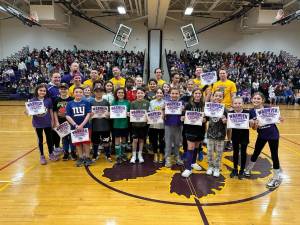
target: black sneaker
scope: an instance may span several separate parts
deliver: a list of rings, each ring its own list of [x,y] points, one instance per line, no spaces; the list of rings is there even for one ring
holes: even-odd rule
[[[120,157],[122,161],[123,162],[129,161],[128,160],[127,156],[128,155],[124,154]]]
[[[230,175],[231,178],[235,178],[233,177],[238,176],[238,171],[235,169],[233,169]]]
[[[93,162],[90,158],[86,158],[84,162],[85,167],[86,166],[88,166],[92,165]]]
[[[225,150],[229,151],[232,150],[232,143],[229,141],[226,142]]]
[[[116,163],[119,164],[121,164],[123,161],[121,157],[117,157]]]
[[[73,161],[76,161],[78,158],[75,152],[73,151],[71,151],[71,157]]]
[[[83,158],[79,158],[76,162],[75,166],[76,165],[78,167],[79,167],[83,166],[85,161],[84,160]]]
[[[239,179],[241,180],[245,177],[244,170],[240,170],[238,176]]]
[[[69,159],[69,153],[64,153],[64,155],[62,159],[64,161],[68,161]]]

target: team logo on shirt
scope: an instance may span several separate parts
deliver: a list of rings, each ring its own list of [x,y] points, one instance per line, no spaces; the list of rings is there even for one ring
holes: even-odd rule
[[[72,108],[74,117],[84,116],[85,114],[85,106],[80,106],[78,107],[74,107]]]

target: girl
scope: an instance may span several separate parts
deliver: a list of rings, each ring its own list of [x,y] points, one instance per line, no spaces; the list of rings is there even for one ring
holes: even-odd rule
[[[135,84],[136,88],[143,87],[143,81],[142,77],[138,76],[135,78]]]
[[[90,103],[83,99],[83,89],[80,87],[75,87],[73,91],[74,99],[74,100],[67,103],[66,112],[66,117],[67,121],[71,124],[72,128],[72,130],[81,130],[85,128],[89,128],[89,121],[91,109],[91,107]],[[88,166],[92,164],[92,160],[90,158],[90,141],[86,141],[84,142],[80,142],[75,144],[77,153],[79,157],[79,158],[76,163],[77,168],[83,165],[84,165]]]
[[[184,127],[184,134],[186,138],[187,142],[187,147],[185,165],[185,170],[180,174],[184,177],[189,177],[192,173],[192,168],[199,171],[201,168],[196,162],[197,155],[198,149],[201,143],[204,139],[205,131],[205,119],[204,117],[202,126],[185,124]],[[202,97],[202,91],[199,89],[197,89],[192,92],[192,96],[189,102],[185,107],[185,110],[191,111],[202,112],[204,107],[204,105]],[[184,115],[183,118],[184,120]]]
[[[232,136],[233,154],[233,158],[234,168],[231,173],[230,176],[232,178],[236,176],[240,179],[242,179],[244,175],[244,171],[247,158],[247,148],[249,141],[249,129],[232,129]],[[235,97],[234,99],[233,97],[233,102],[232,107],[233,105],[233,111],[229,111],[232,113],[242,113],[249,114],[249,111],[243,109],[243,105],[244,105],[242,97]],[[240,151],[241,157],[241,162],[240,171],[238,171],[239,153]]]
[[[147,93],[147,99],[150,101],[154,99],[155,97],[156,90],[157,86],[157,82],[156,80],[152,78],[153,79],[149,79],[148,83],[148,87],[149,91]]]
[[[181,140],[181,115],[166,115],[165,118],[165,142],[166,146],[165,153],[165,157],[166,163],[165,161],[165,166],[170,168],[172,165],[171,159],[172,145],[173,144],[176,163],[176,164],[181,165],[183,165],[183,163],[179,156],[179,148]],[[180,90],[176,88],[172,88],[171,91],[171,95],[170,93],[171,100],[168,102],[179,102],[180,92]]]
[[[165,145],[164,140],[164,124],[162,123],[160,124],[151,124],[149,130],[149,141],[151,146],[152,146],[154,154],[154,161],[155,163],[160,162],[158,163],[163,163],[164,159],[164,155],[163,157]],[[158,88],[156,92],[156,98],[150,102],[149,111],[163,111],[165,102],[162,97],[164,97],[162,88]],[[158,148],[159,150],[159,155],[158,152]]]
[[[52,108],[53,108],[52,102],[50,98],[48,98],[47,86],[45,84],[41,84],[36,87],[35,91],[34,96],[35,97],[28,101],[43,101],[46,111],[44,114],[36,115],[33,116],[32,120],[32,124],[36,132],[38,139],[38,144],[40,152],[40,161],[41,165],[46,165],[47,163],[46,159],[44,155],[43,144],[43,130],[44,132],[46,137],[47,145],[49,153],[49,159],[52,161],[57,161],[58,159],[53,153],[53,144],[51,132],[53,126],[54,128],[54,119],[53,112]]]
[[[130,161],[130,163],[135,163],[136,159],[137,144],[138,145],[139,143],[139,148],[138,157],[139,163],[143,163],[144,161],[143,156],[142,158],[142,153],[144,145],[144,140],[145,140],[147,136],[148,130],[147,122],[133,122],[132,125],[132,136],[133,140],[132,145],[132,157]],[[145,95],[145,90],[141,88],[137,88],[137,100],[131,103],[130,109],[133,110],[146,110],[146,112],[149,108],[149,101],[148,101],[144,99]]]
[[[163,88],[164,98],[165,101],[169,101],[170,99],[170,90],[171,88],[169,84],[165,83],[164,83],[162,87]]]
[[[103,95],[103,99],[107,100],[109,102],[110,106],[114,100],[114,94],[113,94],[114,92],[113,87],[114,87],[112,82],[110,81],[106,81],[108,82],[105,82],[104,86],[105,90],[105,94]]]
[[[208,159],[208,168],[206,174],[208,175],[212,175],[216,177],[220,177],[220,170],[222,155],[224,148],[224,144],[226,133],[226,119],[227,113],[225,108],[224,114],[221,118],[217,118],[213,117],[209,118],[209,124],[207,132],[207,147],[208,153],[207,151]],[[223,92],[219,91],[215,91],[212,97],[212,102],[217,103],[221,103],[224,97],[224,96]],[[214,157],[215,152],[216,156]]]
[[[91,102],[93,99],[91,91],[91,87],[87,85],[88,86],[85,86],[83,90],[84,94],[83,99],[89,102]]]
[[[112,161],[110,151],[110,125],[109,116],[108,112],[105,118],[93,118],[91,122],[92,129],[92,133],[93,153],[93,162],[94,160],[95,162],[98,157],[98,148],[101,140],[104,150],[106,158],[110,163]],[[104,93],[104,89],[102,85],[99,83],[94,85],[94,91],[95,99],[92,100],[91,105],[92,106],[105,106],[109,108],[109,102],[103,98]],[[91,118],[93,115],[93,113],[91,113]]]
[[[259,92],[253,93],[252,102],[254,108],[250,110],[250,117],[253,121],[252,126],[253,129],[257,129],[258,136],[257,137],[254,151],[248,166],[245,172],[245,176],[250,177],[251,175],[251,171],[253,168],[257,159],[265,145],[268,142],[271,153],[273,164],[273,172],[274,172],[273,176],[266,185],[268,188],[273,189],[279,186],[282,180],[281,176],[281,172],[279,159],[278,155],[279,137],[279,132],[277,127],[275,124],[271,124],[263,126],[260,126],[256,118],[256,114],[255,109],[260,109],[265,108],[264,104],[265,102],[265,98],[263,94]],[[280,119],[282,122],[283,120],[281,117]]]
[[[126,146],[126,139],[128,136],[128,118],[120,118],[116,119],[113,119],[113,132],[115,140],[115,148],[117,160],[117,164],[127,161],[127,157],[125,152]],[[115,100],[111,103],[112,106],[117,105],[125,105],[128,113],[130,110],[130,104],[128,100],[126,100],[126,89],[121,87],[116,89],[114,98]]]

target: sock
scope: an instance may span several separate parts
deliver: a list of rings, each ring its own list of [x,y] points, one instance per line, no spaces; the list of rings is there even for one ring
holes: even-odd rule
[[[185,164],[186,169],[190,170],[192,169],[191,164],[192,166],[193,154],[194,150],[187,150],[186,155],[186,166]]]
[[[132,151],[132,157],[136,157],[136,151]]]
[[[273,169],[273,177],[276,179],[280,179],[280,174],[281,170],[279,169]]]
[[[106,157],[110,157],[110,147],[108,146],[103,148],[105,149],[104,150]]]
[[[121,146],[119,145],[115,145],[115,150],[117,158],[118,157],[120,157],[122,152],[121,151]]]
[[[96,158],[98,155],[98,146],[100,145],[93,145],[93,158]]]
[[[255,164],[255,162],[252,162],[251,159],[248,165],[247,170],[251,171],[253,168]]]

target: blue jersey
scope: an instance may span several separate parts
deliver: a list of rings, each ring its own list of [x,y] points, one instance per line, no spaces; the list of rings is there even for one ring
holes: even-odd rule
[[[76,123],[78,125],[80,125],[84,120],[87,114],[91,112],[91,104],[85,100],[81,100],[80,102],[77,102],[73,100],[73,101],[68,102],[66,108],[66,115],[71,117]],[[88,121],[84,127],[85,128],[89,128],[90,126],[89,122]]]

